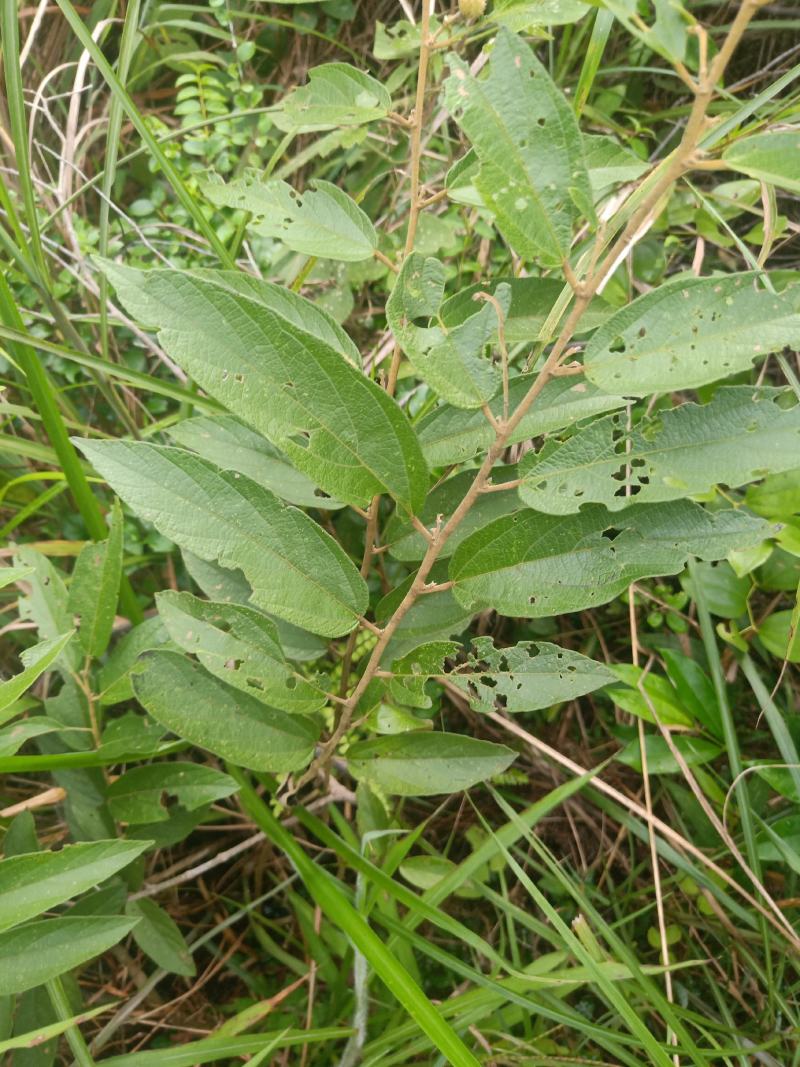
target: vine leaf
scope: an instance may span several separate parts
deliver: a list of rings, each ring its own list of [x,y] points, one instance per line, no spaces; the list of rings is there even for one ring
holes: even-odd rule
[[[778,295],[756,287],[757,272],[747,272],[723,276],[677,279],[641,296],[612,316],[591,338],[584,356],[586,378],[605,391],[640,396],[680,389],[695,388],[750,368],[752,362],[788,345],[800,345],[800,316],[789,294]]]
[[[527,44],[505,28],[499,31],[493,51],[487,78],[473,78],[466,64],[453,55],[449,61],[453,72],[444,85],[447,107],[469,138],[481,166],[474,183],[485,205],[494,213],[499,230],[521,257],[536,259],[544,266],[560,266],[568,254],[573,228],[582,219],[593,221],[592,199],[580,132],[572,108]]]
[[[368,603],[367,587],[355,566],[336,541],[302,511],[282,503],[272,493],[243,476],[224,472],[202,459],[179,449],[142,442],[117,441],[75,441],[97,470],[140,517],[151,522],[166,537],[199,556],[231,568],[240,568],[252,587],[252,603],[301,627],[326,636],[339,636],[353,629]]]
[[[420,507],[428,487],[428,473],[421,449],[406,416],[386,392],[343,357],[342,351],[319,335],[320,316],[309,315],[309,328],[299,325],[297,304],[292,319],[285,316],[281,307],[246,293],[244,284],[231,284],[228,272],[141,271],[116,267],[107,271],[125,307],[144,322],[157,327],[164,348],[202,388],[267,437],[300,470],[334,498],[363,507],[377,494],[388,493],[410,512]]]
[[[517,754],[505,746],[461,735],[435,732],[421,732],[392,735],[357,743],[347,751],[348,768],[356,778],[384,793],[401,796],[424,796],[455,792],[467,789],[506,770]]]
[[[590,505],[578,514],[562,517],[526,510],[496,520],[466,539],[453,555],[449,569],[455,599],[474,612],[492,608],[505,615],[534,618],[581,610],[610,601],[638,579],[680,573],[691,555],[706,559],[721,559],[730,551],[762,542],[775,528],[742,509],[710,513],[691,501],[683,501],[631,507],[614,515],[599,505]]]
[[[134,691],[141,704],[158,723],[192,744],[248,770],[282,773],[302,769],[310,761],[320,730],[310,719],[268,707],[247,694],[226,685],[211,675],[200,665],[182,654],[169,651],[154,651],[144,656],[142,669],[133,678]]]
[[[279,129],[291,132],[307,132],[337,129],[343,126],[354,126],[385,118],[391,109],[391,97],[383,84],[364,72],[346,63],[335,62],[318,66],[309,70],[309,84],[295,89],[283,99],[280,109],[272,116]]]
[[[308,256],[353,262],[371,258],[377,245],[377,235],[369,219],[348,194],[325,180],[312,180],[310,190],[300,195],[288,183],[276,179],[264,181],[255,172],[226,184],[220,181],[202,182],[201,190],[213,204],[246,210],[255,217],[250,229],[257,234],[278,239],[290,249]]]
[[[661,502],[704,493],[718,483],[734,488],[770,473],[778,473],[797,466],[800,441],[800,404],[785,410],[778,401],[787,391],[738,386],[720,388],[706,405],[688,403],[643,419],[628,433],[623,415],[619,413],[597,420],[564,442],[551,442],[539,454],[528,453],[519,464],[524,479],[519,492],[524,503],[540,511],[562,515],[575,512],[589,502],[601,503],[613,511],[625,508],[634,496],[636,504]]]

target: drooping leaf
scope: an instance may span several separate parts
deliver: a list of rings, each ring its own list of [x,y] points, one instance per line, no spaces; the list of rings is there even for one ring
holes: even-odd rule
[[[326,702],[325,693],[292,667],[285,659],[275,624],[261,612],[246,606],[202,601],[188,593],[167,591],[156,595],[158,610],[170,636],[177,645],[197,657],[206,669],[223,681],[271,706],[295,713],[310,713],[320,709]]]
[[[229,796],[238,790],[238,784],[227,775],[210,767],[195,763],[163,762],[135,767],[127,771],[109,785],[107,793],[109,808],[115,820],[130,824],[142,824],[165,821],[170,817],[164,802],[165,796],[174,797],[183,809],[191,811]]]
[[[37,921],[0,934],[0,995],[18,994],[48,981],[71,970],[90,959],[103,953],[123,938],[134,926],[134,920],[120,917],[67,917]]]
[[[116,840],[106,840],[68,845],[58,852],[44,851],[15,856],[0,861],[0,930],[5,930],[35,917],[101,883],[131,862],[145,850],[147,843]]]
[[[107,271],[122,301],[133,315],[158,328],[162,346],[201,387],[269,438],[301,470],[333,497],[364,507],[374,495],[386,492],[412,512],[421,503],[429,483],[426,465],[410,423],[395,402],[336,349],[262,303],[230,287],[226,276],[218,281],[216,272],[140,271],[117,267]]]
[[[14,706],[16,701],[30,688],[40,675],[53,665],[74,635],[74,629],[68,632],[41,642],[26,651],[25,658],[26,665],[23,671],[0,684],[0,724],[15,716]]]
[[[119,503],[115,502],[110,526],[109,537],[103,541],[87,544],[81,551],[76,561],[69,589],[68,608],[78,629],[78,637],[84,652],[90,657],[99,657],[105,652],[111,636],[122,574],[123,532],[123,518]]]
[[[319,729],[308,719],[268,707],[247,694],[223,684],[201,667],[183,655],[167,651],[154,651],[145,657],[143,669],[135,675],[133,683],[136,696],[151,716],[172,732],[198,746],[247,769],[279,773],[301,769],[311,760]]]
[[[462,735],[432,732],[393,735],[356,743],[348,751],[348,768],[356,778],[388,794],[402,796],[422,796],[456,792],[467,789],[507,769],[517,754],[504,746]]]
[[[328,63],[310,69],[308,85],[293,90],[283,101],[280,111],[273,117],[280,130],[304,132],[336,129],[343,126],[354,126],[384,118],[391,109],[391,97],[383,84],[364,72],[346,63]]]
[[[451,558],[449,571],[456,600],[474,612],[492,608],[506,615],[533,618],[586,609],[609,601],[638,579],[680,573],[691,554],[704,559],[720,559],[733,549],[761,542],[771,527],[744,510],[709,512],[689,500],[654,505],[634,506],[615,514],[598,505],[589,506],[577,515],[558,517],[527,510],[494,521],[465,540]]]
[[[564,428],[590,416],[626,406],[622,396],[605,393],[589,382],[561,376],[548,382],[509,438],[510,444]],[[465,462],[490,446],[494,438],[494,431],[482,411],[466,411],[442,404],[420,421],[418,428],[418,437],[428,463],[433,467]],[[510,409],[515,409],[533,384],[536,375],[523,375],[511,380],[509,393]],[[502,415],[502,394],[497,394],[488,406],[496,417]]]
[[[756,288],[757,273],[751,272],[714,277],[677,279],[639,297],[610,318],[590,339],[584,359],[586,377],[603,390],[635,396],[696,387],[750,368],[752,362],[788,345],[800,345],[800,316],[789,296]]]
[[[553,514],[570,514],[590,502],[602,503],[610,510],[621,510],[633,500],[638,504],[666,501],[703,493],[718,484],[733,487],[795,466],[800,455],[800,405],[786,409],[778,403],[787,393],[779,389],[754,390],[746,386],[720,388],[707,405],[688,403],[643,419],[629,433],[624,415],[616,413],[595,421],[563,443],[546,444],[540,453],[527,453],[519,466],[524,479],[519,491],[523,501],[532,508]]]
[[[180,446],[192,450],[222,469],[244,474],[282,499],[299,506],[332,509],[344,506],[313,485],[313,481],[295,468],[284,454],[261,435],[233,415],[197,416],[180,422],[170,428],[169,434]]]
[[[387,319],[398,343],[419,375],[445,400],[459,408],[479,408],[493,397],[501,385],[501,368],[485,355],[486,346],[498,335],[497,310],[489,303],[473,303],[473,314],[448,330],[438,323],[426,326],[417,325],[414,320],[436,315],[443,295],[444,269],[438,260],[412,252],[404,262],[387,304]],[[496,288],[496,298],[504,319],[510,308],[510,288],[501,285]]]
[[[253,603],[314,632],[334,636],[351,631],[367,605],[367,590],[363,579],[339,545],[304,513],[279,501],[272,493],[243,476],[221,471],[201,458],[176,448],[122,441],[83,441],[78,444],[102,476],[142,518],[153,523],[162,534],[203,558],[215,560],[224,566],[241,568],[253,588]]]
[[[795,128],[761,133],[744,137],[735,142],[723,152],[722,158],[729,166],[756,179],[761,180],[795,193],[800,193],[800,129]]]
[[[190,977],[196,973],[196,968],[185,940],[174,920],[152,900],[145,898],[137,900],[130,900],[126,905],[126,914],[137,922],[133,929],[133,938],[139,948],[159,966],[168,972]]]
[[[450,60],[453,73],[445,84],[446,105],[471,142],[481,165],[475,184],[486,206],[494,212],[499,230],[517,252],[525,258],[537,259],[545,266],[560,266],[567,254],[576,222],[592,216],[590,187],[583,156],[583,146],[573,110],[527,44],[504,28],[499,31],[493,51],[487,78],[472,77],[466,64],[454,57]]]
[[[207,198],[216,205],[243,209],[255,216],[251,228],[256,234],[279,239],[291,250],[310,256],[353,262],[371,258],[377,245],[377,236],[370,220],[352,199],[335,185],[318,179],[311,182],[311,190],[299,195],[287,182],[275,179],[263,181],[255,171],[227,184],[220,182],[204,182],[201,187]]]

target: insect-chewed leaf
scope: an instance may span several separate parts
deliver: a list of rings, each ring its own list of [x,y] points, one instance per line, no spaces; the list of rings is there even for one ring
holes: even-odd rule
[[[116,820],[135,825],[166,821],[170,815],[164,803],[165,796],[175,797],[182,808],[190,812],[231,795],[240,788],[231,777],[213,768],[197,763],[165,762],[134,767],[109,784],[107,792],[109,809]]]
[[[771,131],[741,138],[724,151],[722,157],[729,166],[754,178],[765,181],[792,192],[800,193],[800,128],[789,130]]]
[[[310,70],[308,84],[292,91],[283,101],[280,109],[274,116],[275,123],[281,130],[301,132],[316,131],[358,125],[386,117],[391,109],[391,97],[383,84],[364,72],[346,63],[336,62],[321,65]]]
[[[352,562],[331,536],[300,510],[283,504],[272,493],[243,476],[222,472],[207,461],[178,449],[141,442],[109,441],[76,442],[104,478],[130,507],[167,537],[200,556],[243,571],[252,588],[252,603],[308,630],[328,636],[338,636],[353,629],[367,605],[367,586]]]
[[[377,236],[370,220],[348,194],[329,182],[318,180],[312,181],[310,190],[300,195],[287,183],[278,179],[262,180],[257,173],[250,173],[227,184],[220,182],[204,182],[200,188],[213,204],[246,210],[255,217],[251,229],[262,235],[279,239],[291,250],[315,257],[354,262],[370,258],[377,246]]]
[[[122,513],[117,501],[113,510],[109,536],[105,541],[87,544],[81,551],[76,561],[71,580],[67,605],[78,630],[79,642],[88,656],[97,657],[104,653],[110,639],[115,615],[122,569],[123,550],[122,535]]]
[[[487,344],[498,335],[497,309],[490,303],[473,304],[472,315],[448,329],[439,324],[420,326],[415,324],[415,319],[437,314],[443,291],[444,269],[438,260],[412,252],[405,261],[387,304],[387,318],[398,343],[416,370],[443,399],[460,408],[479,408],[494,396],[501,384],[501,370],[484,353]],[[495,288],[495,299],[505,320],[510,306],[510,287],[501,284]]]
[[[703,559],[718,559],[735,549],[757,544],[775,529],[743,509],[710,513],[689,500],[632,507],[615,514],[596,504],[575,515],[558,517],[527,510],[498,519],[464,541],[451,559],[449,571],[456,600],[473,611],[493,608],[504,615],[534,618],[585,609],[611,600],[637,579],[679,573],[693,554]]]
[[[290,712],[309,713],[320,709],[327,702],[324,692],[295,670],[285,659],[276,625],[262,613],[252,608],[241,605],[203,601],[185,592],[166,591],[155,595],[159,613],[171,637],[179,647],[192,654],[213,674],[222,680],[270,705]]]
[[[574,225],[580,218],[592,218],[591,195],[583,154],[582,141],[573,110],[526,43],[504,28],[497,37],[487,78],[472,77],[465,63],[453,56],[450,61],[453,72],[445,86],[447,107],[471,141],[481,166],[474,184],[487,207],[494,212],[499,230],[522,257],[537,259],[545,266],[560,266],[567,255]]]
[[[158,329],[162,346],[202,388],[261,432],[286,453],[293,464],[332,496],[351,504],[366,505],[376,494],[387,493],[412,512],[421,504],[428,487],[428,472],[418,441],[404,413],[391,398],[320,335],[318,315],[309,321],[316,333],[263,302],[246,295],[241,285],[231,285],[228,272],[141,271],[115,267],[107,272],[129,312]]]
[[[689,403],[644,419],[630,432],[626,430],[624,417],[617,413],[596,421],[564,442],[545,446],[540,454],[528,453],[519,465],[524,477],[519,493],[525,503],[534,509],[553,514],[570,514],[590,502],[602,503],[611,510],[623,509],[633,501],[638,504],[666,501],[703,493],[718,483],[733,487],[761,477],[796,467],[800,461],[800,405],[783,409],[777,402],[787,392],[779,389],[755,390],[749,386],[721,387],[707,405]]]
[[[635,396],[697,387],[749,368],[753,361],[790,344],[800,346],[800,315],[796,309],[797,295],[772,293],[756,287],[758,276],[754,271],[724,276],[677,279],[641,296],[610,318],[592,337],[584,354],[585,376],[603,390]]]
[[[402,796],[420,796],[450,793],[467,789],[507,769],[517,754],[504,746],[462,735],[432,732],[393,735],[357,743],[347,751],[348,767],[354,776],[388,794]]]
[[[508,439],[511,444],[567,427],[585,418],[625,406],[625,398],[602,391],[591,383],[561,376],[548,382]],[[465,411],[444,403],[420,421],[418,428],[418,437],[428,463],[434,467],[464,462],[490,447],[495,433],[482,411]],[[536,375],[525,374],[511,380],[509,394],[510,410],[515,409],[533,384]],[[498,393],[489,405],[496,418],[502,415],[503,405],[502,393]]]
[[[279,773],[301,769],[310,761],[318,735],[318,728],[308,719],[268,707],[247,694],[223,684],[199,665],[181,654],[165,651],[157,651],[146,655],[143,670],[134,677],[134,690],[140,702],[155,720],[180,737],[237,765],[251,770]]]

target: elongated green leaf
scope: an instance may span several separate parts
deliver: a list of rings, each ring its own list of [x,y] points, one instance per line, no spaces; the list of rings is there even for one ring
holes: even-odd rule
[[[434,795],[465,790],[505,770],[517,755],[505,746],[461,735],[431,732],[394,735],[357,743],[348,750],[348,767],[355,777],[391,795],[410,796]]]
[[[36,715],[18,721],[0,731],[0,757],[12,756],[30,739],[52,733],[70,731],[78,728],[65,728],[63,724],[45,715]]]
[[[790,295],[778,295],[756,287],[757,274],[753,272],[706,278],[680,278],[643,295],[619,311],[594,334],[587,347],[584,360],[587,379],[608,392],[623,392],[632,396],[644,396],[654,392],[693,388],[750,368],[752,362],[788,345],[800,345],[800,316]]]
[[[491,13],[491,19],[515,31],[524,32],[535,27],[566,24],[580,20],[590,9],[589,4],[576,0],[495,0]]]
[[[135,842],[107,840],[69,845],[57,852],[45,851],[19,855],[0,861],[0,931],[22,923],[99,884],[130,863],[146,849],[148,842]]]
[[[444,400],[460,408],[479,408],[493,397],[502,384],[500,367],[484,354],[486,347],[497,335],[497,314],[493,305],[473,303],[472,315],[448,330],[437,323],[424,327],[414,324],[416,319],[437,314],[444,288],[444,266],[437,260],[412,252],[404,262],[387,305],[387,318],[398,343],[420,376],[424,378]],[[511,299],[509,286],[498,285],[495,296],[504,317],[508,314]]]
[[[285,455],[265,438],[233,415],[199,416],[182,421],[169,429],[170,435],[180,446],[196,452],[222,469],[244,474],[282,499],[299,506],[327,509],[343,507],[342,503],[333,499],[315,486],[313,481],[294,468]]]
[[[616,681],[616,676],[606,667],[574,651],[546,642],[521,642],[509,648],[497,648],[490,637],[473,638],[470,650],[464,653],[451,644],[423,645],[392,665],[393,678],[389,690],[399,697],[396,682],[407,685],[426,681],[428,677],[445,677],[468,697],[473,710],[484,712],[501,709],[513,713],[536,710],[579,697]]]
[[[118,917],[67,917],[37,921],[0,934],[0,996],[21,993],[69,971],[90,959],[103,953],[123,938],[134,926],[134,920]]]
[[[107,792],[109,809],[116,820],[134,825],[167,821],[169,814],[164,802],[165,796],[174,797],[185,810],[192,811],[233,794],[239,789],[237,783],[226,774],[201,764],[176,762],[165,762],[131,768],[109,785]]]
[[[218,284],[214,273],[193,274],[159,270],[143,272],[117,267],[108,273],[126,307],[138,318],[158,327],[162,345],[199,385],[265,435],[326,492],[350,504],[365,505],[375,494],[387,492],[412,512],[421,504],[428,485],[428,472],[418,443],[406,417],[391,398],[342,356],[341,351],[257,301],[230,287],[225,276]]]
[[[20,618],[34,622],[41,639],[58,639],[73,628],[72,618],[68,609],[68,594],[61,574],[44,554],[29,546],[22,546],[15,552],[15,563],[29,567],[32,573],[24,579],[27,590],[20,598],[19,607]],[[79,667],[81,656],[77,643],[66,642],[59,664],[60,667],[74,670]]]
[[[66,633],[46,640],[26,651],[25,660],[27,664],[24,670],[15,676],[0,684],[0,724],[15,714],[12,706],[58,658],[63,650],[74,635],[74,629]],[[10,714],[4,714],[11,708]]]
[[[633,506],[615,515],[594,504],[576,515],[558,517],[527,510],[498,519],[463,541],[449,563],[455,599],[473,612],[493,607],[502,614],[533,618],[575,611],[607,602],[639,578],[679,573],[692,555],[705,559],[720,559],[733,549],[759,543],[769,534],[770,526],[742,509],[710,513],[689,500],[645,506]]]
[[[33,572],[32,567],[20,565],[22,566],[6,566],[0,567],[0,589],[4,588],[8,585],[24,579],[30,576]]]
[[[320,709],[326,702],[325,692],[293,668],[285,659],[276,625],[262,613],[246,606],[202,601],[188,593],[166,591],[156,595],[159,613],[170,636],[178,646],[191,653],[215,676],[267,704],[290,712],[309,713]]]
[[[377,245],[377,236],[370,220],[348,195],[333,184],[318,179],[311,182],[312,191],[300,194],[284,181],[275,179],[264,181],[255,173],[250,173],[225,185],[221,182],[205,182],[201,187],[207,198],[216,205],[243,209],[255,216],[251,229],[256,233],[281,240],[289,249],[311,256],[354,262],[371,258]]]
[[[612,668],[613,674],[624,684],[611,686],[606,693],[618,707],[649,722],[655,722],[654,710],[659,721],[665,725],[693,726],[692,717],[684,706],[679,693],[670,680],[652,671],[644,671],[641,667],[631,664],[615,664]]]
[[[102,476],[143,519],[151,521],[162,534],[203,558],[215,560],[224,566],[241,568],[250,583],[254,603],[300,626],[330,637],[351,631],[367,604],[367,587],[355,567],[336,542],[303,512],[283,504],[273,494],[245,477],[220,471],[208,462],[181,450],[142,442],[108,441],[83,441],[79,445]]]
[[[648,168],[648,163],[626,147],[607,136],[584,134],[582,139],[586,164],[593,195],[596,200],[621,183],[632,181],[642,175]],[[586,328],[582,320],[581,329]]]
[[[16,1033],[13,1037],[0,1041],[0,1054],[15,1050],[29,1050],[37,1048],[43,1048],[47,1042],[63,1033],[72,1027],[92,1019],[101,1014],[113,1010],[117,1002],[112,1001],[78,1015],[54,1022],[23,1033]],[[30,1025],[30,1020],[26,1018],[24,1025]],[[18,1019],[22,1021],[19,1014]]]
[[[281,1026],[269,1031],[239,1036],[212,1037],[182,1044],[178,1046],[129,1053],[104,1059],[104,1067],[195,1067],[202,1064],[234,1061],[248,1055],[252,1062],[264,1049],[277,1050],[310,1044],[345,1041],[354,1031],[343,1027],[334,1027],[291,1029]]]
[[[125,912],[132,919],[137,920],[133,930],[133,938],[139,948],[160,967],[169,972],[185,976],[193,976],[197,971],[181,931],[169,915],[152,900],[144,899],[127,901]]]
[[[319,730],[307,719],[267,707],[247,694],[223,684],[198,665],[182,655],[167,651],[155,651],[146,656],[143,670],[135,675],[133,682],[136,695],[149,714],[172,732],[198,746],[248,769],[278,773],[300,769],[310,761]]]
[[[358,125],[386,117],[391,109],[391,97],[382,83],[347,63],[328,63],[310,69],[308,85],[296,89],[283,100],[281,109],[274,117],[277,126],[282,130],[302,132],[336,129],[340,127]]]
[[[122,512],[117,501],[113,509],[108,540],[88,544],[82,549],[76,561],[69,590],[68,608],[78,629],[79,640],[85,654],[98,658],[107,648],[111,635],[116,609],[122,570],[123,540]]]
[[[648,774],[680,774],[682,769],[672,753],[664,737],[648,735],[645,741]],[[690,767],[705,763],[715,758],[722,750],[722,746],[705,738],[678,735],[671,739],[685,761]],[[642,772],[641,750],[638,739],[633,739],[614,757],[620,762]]]
[[[503,28],[497,37],[487,78],[474,78],[462,61],[453,56],[450,61],[453,73],[445,85],[447,107],[472,143],[481,165],[475,184],[485,204],[494,212],[499,230],[519,254],[548,266],[560,266],[568,251],[574,225],[580,218],[592,218],[590,186],[583,157],[583,146],[573,110],[527,44]]]
[[[613,414],[590,424],[565,442],[546,444],[540,453],[528,453],[519,466],[524,479],[519,491],[524,502],[534,509],[553,514],[570,514],[590,502],[602,503],[611,510],[623,509],[635,498],[636,504],[653,503],[704,493],[718,483],[734,488],[770,473],[780,472],[796,466],[800,452],[800,405],[783,409],[778,402],[787,392],[776,389],[754,391],[750,386],[720,388],[707,405],[686,404],[642,420],[628,433],[624,415]]]
[[[741,138],[724,151],[722,157],[729,166],[754,178],[765,181],[795,193],[800,193],[800,129],[776,130]]]
[[[515,443],[569,426],[589,416],[624,407],[624,397],[603,392],[590,382],[561,377],[548,382],[510,437],[509,443]],[[426,459],[431,466],[438,467],[466,461],[488,448],[494,439],[494,432],[482,411],[466,411],[442,404],[422,420],[418,427],[418,437]],[[510,409],[514,409],[524,397],[535,379],[535,375],[521,375],[510,382]],[[495,416],[502,416],[503,394],[497,394],[489,406]]]

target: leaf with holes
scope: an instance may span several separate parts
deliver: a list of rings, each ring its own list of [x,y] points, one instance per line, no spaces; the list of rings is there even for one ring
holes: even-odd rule
[[[759,180],[764,181],[791,192],[800,193],[800,128],[771,131],[742,138],[734,143],[723,152],[722,158],[732,168]]]
[[[411,512],[421,505],[428,487],[428,472],[418,441],[405,415],[391,398],[326,340],[229,284],[227,272],[183,273],[179,271],[115,268],[107,272],[130,313],[159,328],[159,339],[168,353],[190,374],[197,384],[262,433],[288,456],[291,462],[332,497],[364,507],[375,495],[386,492]]]
[[[247,694],[223,684],[199,665],[181,654],[167,651],[155,651],[145,657],[142,670],[134,676],[134,691],[142,705],[155,720],[178,736],[237,765],[251,770],[281,773],[301,769],[310,762],[319,730],[309,719],[268,707]]]
[[[569,514],[592,502],[605,504],[610,510],[621,510],[634,499],[637,504],[661,502],[703,493],[719,483],[733,488],[770,473],[782,472],[797,465],[800,442],[800,405],[784,408],[778,401],[790,398],[785,390],[739,386],[720,388],[706,405],[688,403],[643,419],[628,433],[622,413],[599,419],[564,442],[549,442],[540,453],[528,453],[519,464],[524,479],[519,491],[523,501],[532,508],[552,514]]]
[[[689,500],[645,506],[633,506],[615,515],[598,505],[591,505],[578,514],[562,517],[526,510],[494,521],[462,542],[449,564],[455,600],[474,612],[493,608],[504,615],[534,618],[581,610],[609,601],[638,579],[680,573],[691,555],[706,559],[720,559],[732,550],[756,544],[774,532],[774,527],[741,509],[710,513]]]
[[[516,753],[505,746],[461,735],[435,732],[419,732],[394,735],[356,743],[347,752],[348,769],[356,778],[384,793],[399,796],[429,796],[466,790],[506,770],[516,757]]]
[[[165,804],[165,797],[173,797],[184,810],[192,811],[232,795],[240,788],[231,777],[210,767],[195,763],[166,762],[135,767],[118,777],[108,786],[107,795],[109,809],[116,820],[133,825],[167,821],[170,814]]]
[[[111,441],[77,441],[80,448],[117,493],[142,518],[153,523],[163,535],[200,556],[243,571],[252,588],[253,603],[304,628],[328,636],[338,636],[353,629],[367,605],[368,594],[363,578],[336,541],[303,512],[282,503],[273,494],[245,477],[221,471],[208,462],[182,450],[143,442]]]
[[[705,278],[686,277],[670,282],[641,296],[615,314],[590,338],[584,359],[586,377],[603,390],[635,396],[697,387],[750,368],[753,361],[789,345],[800,346],[800,315],[796,309],[797,296],[775,294],[757,286],[758,274],[750,272]]]
[[[415,319],[437,316],[444,288],[444,266],[437,260],[412,252],[404,262],[387,304],[387,318],[396,340],[419,375],[445,400],[459,408],[479,408],[494,396],[502,382],[500,367],[485,355],[486,347],[497,339],[498,329],[497,309],[490,303],[473,303],[472,314],[450,329],[437,322],[426,326],[416,325]],[[496,287],[495,299],[504,321],[510,306],[510,287],[501,285]]]
[[[371,258],[377,245],[377,236],[370,220],[352,199],[335,185],[319,179],[311,181],[311,190],[300,194],[284,181],[275,179],[264,181],[253,171],[227,184],[218,181],[202,183],[201,189],[212,204],[246,210],[255,217],[250,230],[263,236],[279,239],[291,250],[310,256],[353,262]]]
[[[323,707],[326,702],[325,693],[291,666],[285,659],[276,625],[261,612],[247,606],[203,601],[185,592],[164,591],[156,595],[158,611],[172,640],[181,648],[195,656],[216,677],[271,706],[295,713],[311,713]]]
[[[525,42],[503,28],[497,37],[487,78],[472,77],[466,64],[456,57],[450,59],[452,74],[445,84],[446,105],[471,142],[481,166],[474,184],[487,207],[494,213],[499,230],[520,256],[538,260],[544,266],[560,266],[568,254],[573,230],[578,221],[593,219],[589,181],[585,165],[581,137],[572,108]]]
[[[343,126],[353,126],[385,118],[391,109],[391,97],[383,84],[370,76],[346,63],[336,62],[318,66],[310,70],[308,85],[294,89],[283,101],[280,108],[274,115],[275,124],[283,131],[306,132],[336,129]]]

